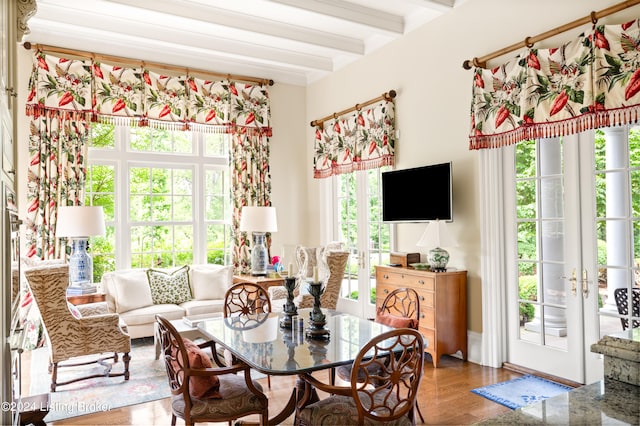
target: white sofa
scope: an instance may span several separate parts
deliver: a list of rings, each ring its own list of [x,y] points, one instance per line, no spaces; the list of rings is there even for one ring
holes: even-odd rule
[[[223,309],[224,298],[226,290],[233,284],[233,271],[232,266],[208,265],[189,265],[188,278],[191,298],[181,303],[160,303],[154,304],[147,274],[148,269],[129,269],[105,273],[102,278],[102,288],[106,295],[106,301],[109,312],[118,313],[127,326],[131,338],[149,337],[154,335],[155,314],[161,314],[169,320],[179,319],[185,316],[191,316],[221,313]]]

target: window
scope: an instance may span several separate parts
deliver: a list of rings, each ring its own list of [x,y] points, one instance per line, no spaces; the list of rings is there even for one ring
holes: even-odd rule
[[[144,267],[169,267],[195,263],[229,264],[231,256],[231,206],[228,161],[228,135],[219,133],[205,133],[141,127],[118,126],[109,124],[93,124],[91,130],[85,204],[104,206],[107,228],[106,236],[90,240],[94,263],[94,281],[99,281],[103,272],[116,269]]]

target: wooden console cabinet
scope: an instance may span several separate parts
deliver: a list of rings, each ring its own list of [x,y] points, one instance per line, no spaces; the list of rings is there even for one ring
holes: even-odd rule
[[[467,360],[467,327],[466,282],[467,272],[454,270],[443,272],[422,271],[411,268],[380,266],[376,266],[376,307],[380,306],[385,298],[392,290],[402,287],[410,287],[417,291],[420,301],[420,311],[419,330],[428,340],[426,351],[431,355],[434,367],[437,367],[442,354],[453,354],[459,350],[462,352],[463,360]]]

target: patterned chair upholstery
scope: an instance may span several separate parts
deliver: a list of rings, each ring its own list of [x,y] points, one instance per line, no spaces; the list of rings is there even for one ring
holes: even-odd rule
[[[268,401],[259,384],[251,379],[249,367],[242,363],[216,368],[202,349],[210,345],[210,341],[199,345],[182,338],[168,320],[160,315],[156,315],[158,335],[171,390],[172,425],[176,425],[176,417],[182,418],[187,426],[199,422],[221,422],[234,420],[252,414],[260,414],[260,425],[268,425]]]
[[[415,425],[415,405],[423,371],[424,344],[422,336],[417,330],[403,328],[388,331],[373,338],[361,348],[353,363],[350,386],[333,386],[320,381],[309,374],[304,374],[299,377],[307,384],[295,415],[295,424],[299,426],[328,425]],[[312,388],[326,392],[331,395],[314,403]],[[361,382],[355,379],[361,375],[365,379]],[[394,356],[389,356],[390,351]]]
[[[57,264],[37,267],[25,270],[24,274],[41,315],[50,350],[51,374],[51,391],[55,393],[56,387],[95,377],[114,377],[123,376],[125,380],[129,380],[130,344],[130,337],[123,328],[118,315],[106,313],[107,306],[96,304],[86,307],[83,312],[67,302],[66,291],[69,281],[67,264]],[[69,367],[93,363],[99,362],[105,365],[106,371],[102,374],[97,374],[76,378],[63,382],[57,382],[58,367]],[[60,363],[71,358],[96,354],[96,359],[79,363]],[[122,372],[112,374],[111,369],[119,359],[119,353],[123,353],[122,358],[124,367]],[[113,359],[113,363],[102,363],[108,359]],[[88,315],[97,312],[106,312],[96,315]]]

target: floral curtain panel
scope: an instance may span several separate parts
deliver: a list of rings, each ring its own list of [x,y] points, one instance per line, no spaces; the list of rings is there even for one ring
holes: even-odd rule
[[[394,164],[395,142],[395,110],[393,101],[383,101],[361,109],[351,114],[325,121],[315,129],[314,153],[314,178],[324,178],[337,174],[347,173],[358,170],[366,170]]]
[[[638,19],[619,25],[596,25],[588,35],[581,35],[576,39],[560,47],[548,49],[531,49],[511,61],[493,69],[475,68],[474,73],[471,120],[470,149],[496,148],[535,138],[560,136],[597,128],[631,123],[638,120],[640,109],[640,27]]]
[[[86,145],[90,121],[103,121],[126,125],[153,126],[175,129],[230,133],[234,142],[231,163],[239,170],[250,170],[236,175],[235,197],[257,205],[269,205],[270,199],[268,138],[271,134],[269,97],[266,87],[225,80],[210,81],[190,76],[165,76],[143,68],[125,68],[90,60],[72,60],[35,52],[26,110],[31,119],[31,130],[29,152],[32,159],[28,179],[29,216],[27,233],[28,253],[44,258],[59,256],[55,247],[56,205],[81,205],[84,199],[84,185],[86,173]],[[247,153],[234,146],[259,151],[259,161],[255,165],[248,161]],[[251,188],[258,181],[264,186],[257,190]],[[240,205],[234,208],[234,217],[239,217]],[[238,224],[234,220],[234,231]]]
[[[270,152],[268,139],[246,132],[239,131],[232,134],[232,143],[230,155],[231,159],[231,187],[234,188],[232,195],[233,210],[232,215],[232,227],[234,231],[239,229],[242,206],[271,206],[271,180],[269,168],[269,162]],[[250,258],[250,249],[253,245],[251,233],[234,232],[232,260],[235,270],[243,274],[249,274],[251,269]],[[271,245],[270,235],[267,237],[267,248]]]
[[[91,110],[91,75],[89,67],[81,61],[36,56],[33,71],[29,85],[30,91],[27,101],[28,105],[27,111],[30,116],[29,151],[30,162],[28,170],[27,187],[27,197],[28,205],[26,223],[25,244],[27,257],[35,256],[42,259],[60,258],[64,249],[55,238],[55,233],[58,205],[80,205],[84,199],[84,186],[86,174],[85,162],[87,150],[86,143],[89,129],[88,122]],[[33,108],[34,102],[38,102],[39,108]],[[41,73],[44,77],[39,80],[37,75]]]

